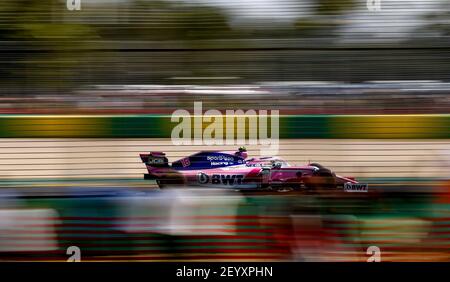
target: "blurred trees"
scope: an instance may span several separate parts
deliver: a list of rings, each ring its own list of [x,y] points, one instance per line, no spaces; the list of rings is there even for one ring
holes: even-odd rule
[[[357,0],[317,0],[316,3],[316,8],[315,10],[318,15],[331,15],[342,14],[349,11],[350,9],[354,8],[356,1]]]
[[[312,0],[307,3],[303,0],[291,0],[292,4],[309,10],[293,23],[279,24],[254,22],[249,26],[230,25],[231,19],[227,11],[218,7],[171,0],[145,0],[82,2],[82,11],[67,11],[65,0],[0,0],[0,84],[5,94],[15,89],[28,89],[31,93],[55,91],[65,91],[88,84],[131,83],[172,83],[167,78],[175,76],[219,76],[242,77],[249,80],[306,79],[312,80],[335,79],[355,80],[411,77],[420,68],[437,79],[448,74],[443,66],[448,53],[443,53],[436,56],[429,51],[418,53],[397,50],[394,56],[390,50],[381,53],[376,50],[350,51],[326,51],[320,50],[335,43],[337,29],[346,23],[348,13],[362,3],[355,0]],[[441,22],[428,18],[424,33],[449,35],[448,15],[448,3],[441,13],[429,16],[442,18]],[[306,46],[314,50],[300,50]]]
[[[41,88],[66,88],[75,85],[78,78],[88,64],[86,53],[79,51],[92,47],[90,40],[99,39],[95,27],[81,23],[71,22],[64,22],[64,15],[67,11],[64,2],[58,1],[18,0],[2,0],[0,7],[1,18],[0,23],[0,33],[3,34],[1,49],[2,59],[12,58],[9,70],[13,79],[10,85],[15,83],[24,84],[35,90]],[[12,53],[13,57],[9,57]]]
[[[188,47],[190,40],[203,40],[224,38],[231,32],[226,15],[217,8],[205,6],[194,6],[175,2],[135,0],[99,4],[83,2],[81,11],[67,11],[65,1],[59,0],[48,1],[32,0],[1,0],[0,5],[0,37],[1,59],[3,63],[3,72],[0,81],[4,87],[13,87],[18,83],[24,83],[34,91],[39,88],[49,88],[63,90],[72,88],[82,82],[90,81],[94,84],[113,80],[114,76],[109,69],[98,68],[103,62],[124,62],[116,59],[120,55],[114,50],[132,46],[130,42],[151,41],[185,41]],[[126,71],[126,68],[115,71]]]
[[[164,1],[159,1],[131,0],[125,5],[117,7],[124,18],[122,20],[109,25],[100,24],[95,26],[100,32],[104,38],[123,40],[187,40],[206,39],[223,38],[230,30],[227,17],[220,9],[206,6],[195,6],[179,3]]]
[[[344,23],[342,16],[352,10],[357,2],[357,0],[316,0],[313,6],[312,13],[308,17],[297,20],[295,26],[302,36],[317,36],[331,40],[333,40],[333,32]]]
[[[417,32],[422,34],[435,35],[449,38],[450,34],[450,1],[444,1],[438,11],[431,12],[427,14],[424,18],[425,22],[427,23],[424,27],[420,28]]]

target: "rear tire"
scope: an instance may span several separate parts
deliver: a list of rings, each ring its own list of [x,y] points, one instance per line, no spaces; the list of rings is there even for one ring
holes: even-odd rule
[[[179,175],[173,175],[175,176],[167,177],[167,176],[156,180],[157,184],[160,189],[169,187],[170,186],[180,186],[184,185],[184,179]]]

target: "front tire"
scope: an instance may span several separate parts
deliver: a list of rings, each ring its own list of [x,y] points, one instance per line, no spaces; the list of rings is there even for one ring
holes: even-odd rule
[[[304,183],[307,189],[310,190],[331,189],[335,189],[337,186],[335,178],[335,175],[331,170],[324,167],[319,164],[312,164],[310,165],[315,166],[320,169],[305,183]]]
[[[292,187],[288,186],[280,186],[282,187],[277,187],[275,190],[280,193],[285,193],[292,192],[294,189]]]

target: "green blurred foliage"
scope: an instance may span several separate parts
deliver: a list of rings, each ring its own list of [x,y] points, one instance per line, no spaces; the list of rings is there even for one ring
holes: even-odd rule
[[[341,58],[334,54],[317,52],[313,55],[292,51],[280,60],[281,53],[266,53],[261,46],[278,47],[322,47],[335,42],[337,31],[346,21],[346,14],[351,12],[359,2],[355,0],[314,0],[307,13],[292,24],[267,23],[252,22],[248,25],[235,25],[227,10],[214,6],[164,0],[138,0],[103,2],[104,3],[82,2],[82,11],[67,11],[65,0],[0,0],[0,7],[0,84],[5,89],[26,87],[35,92],[39,89],[69,90],[87,84],[129,83],[161,83],[161,79],[176,76],[214,76],[251,77],[257,80],[260,76],[270,74],[270,80],[282,79],[290,75],[296,79],[301,75],[321,80],[335,77],[326,63],[333,59],[344,63],[351,54]],[[425,32],[449,35],[448,6],[441,14],[429,16],[443,18],[439,21],[430,20]],[[354,73],[368,72],[366,62],[342,66],[349,75],[345,79],[353,79]],[[306,39],[302,42],[287,46],[280,39]],[[239,50],[231,52],[205,52],[198,49],[228,49]],[[405,77],[411,74],[403,70],[394,73]],[[310,7],[304,1],[298,1],[299,7]],[[188,51],[173,53],[172,49],[183,49]],[[411,65],[411,73],[418,67]],[[373,51],[372,56],[382,56]],[[375,68],[368,75],[377,72]],[[338,79],[343,72],[337,72]],[[435,61],[442,62],[437,56]],[[245,54],[239,52],[245,48]],[[388,68],[382,65],[378,69]],[[380,61],[378,57],[372,61]]]
[[[319,36],[333,40],[333,32],[344,23],[341,16],[352,11],[352,10],[358,2],[355,0],[316,0],[313,7],[313,12],[306,18],[302,18],[295,22],[295,26],[300,33],[300,35],[307,36]]]
[[[196,6],[166,1],[132,0],[109,5],[103,4],[82,3],[82,11],[68,11],[64,2],[59,0],[48,1],[32,0],[2,0],[0,4],[0,40],[11,43],[8,48],[17,49],[15,45],[25,51],[18,58],[12,58],[3,60],[8,68],[0,82],[10,87],[19,81],[25,82],[30,87],[69,89],[84,81],[100,82],[102,78],[107,82],[110,71],[95,67],[104,62],[113,62],[120,59],[120,55],[113,50],[102,54],[100,50],[107,48],[111,50],[122,48],[123,42],[132,41],[174,41],[185,42],[181,47],[195,48],[195,41],[226,38],[232,33],[227,16],[220,9],[206,6]]]
[[[10,71],[14,78],[13,83],[22,82],[33,88],[64,88],[73,87],[77,82],[77,75],[93,61],[89,61],[86,53],[76,51],[92,47],[90,41],[99,38],[95,27],[81,23],[63,22],[63,15],[67,12],[63,1],[12,0],[3,0],[0,9],[2,15],[0,23],[0,33],[4,34],[3,39],[13,43],[12,47],[17,46],[26,52],[21,53],[20,59],[13,61]]]
[[[357,1],[355,0],[317,0],[316,5],[317,5],[315,10],[318,15],[333,15],[342,14],[348,12],[354,7]]]
[[[127,9],[132,10],[126,13],[131,16],[128,23],[125,23],[119,32],[115,31],[109,33],[106,29],[99,27],[103,32],[103,35],[118,39],[141,40],[139,39],[154,40],[188,40],[223,38],[231,30],[228,24],[228,18],[219,9],[205,6],[192,6],[184,4],[166,2],[164,1],[147,1],[137,0],[132,2],[132,6]],[[140,11],[136,18],[133,14],[132,11]]]
[[[421,28],[418,32],[423,32],[427,33],[436,34],[440,36],[450,36],[450,3],[448,0],[445,4],[444,2],[439,12],[435,12],[427,14],[424,19],[428,24],[424,26],[426,27]]]

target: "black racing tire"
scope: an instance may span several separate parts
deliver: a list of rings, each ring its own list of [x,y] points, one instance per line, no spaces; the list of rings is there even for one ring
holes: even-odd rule
[[[313,181],[309,180],[307,181],[305,181],[304,184],[305,190],[311,192],[315,191],[319,188]]]
[[[275,186],[271,186],[270,188],[272,191],[282,193],[290,192],[294,189],[292,187],[285,185],[277,185]]]
[[[300,191],[302,186],[300,182],[299,184],[293,184],[289,186],[295,191]]]
[[[162,177],[156,181],[159,188],[166,188],[170,186],[180,186],[184,185],[184,181],[183,177],[177,174],[174,174],[174,175]]]
[[[310,190],[330,189],[334,189],[337,187],[335,175],[331,170],[317,163],[313,163],[309,165],[319,168],[319,169],[311,179],[306,183],[304,183],[307,189]]]
[[[308,165],[313,166],[314,166],[320,169],[325,168],[325,167],[318,163],[312,163]]]

